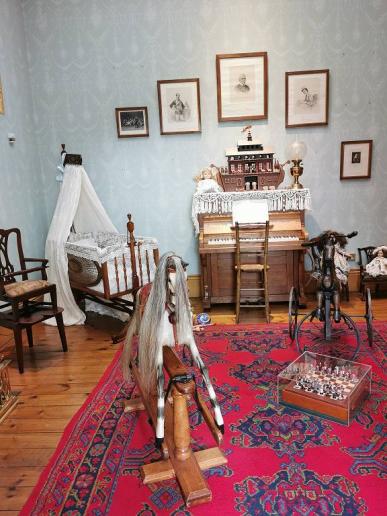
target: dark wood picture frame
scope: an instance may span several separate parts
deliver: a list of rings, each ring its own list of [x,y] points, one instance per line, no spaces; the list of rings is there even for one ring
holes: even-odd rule
[[[201,133],[201,128],[200,84],[199,78],[190,78],[186,79],[158,80],[157,85],[160,127],[160,135],[166,135]]]
[[[147,107],[143,106],[141,107],[120,107],[115,109],[117,132],[118,138],[147,137],[149,136],[149,128]]]
[[[218,122],[252,120],[262,120],[268,118],[268,61],[267,52],[253,52],[251,53],[223,54],[216,55],[217,98],[218,116]],[[251,98],[242,98],[242,95],[249,95]]]
[[[342,141],[341,144],[340,171],[340,180],[355,179],[369,179],[371,176],[372,152],[373,140],[354,140],[350,141]]]
[[[329,69],[316,70],[294,71],[285,73],[285,128],[297,127],[320,126],[328,125],[329,107]],[[319,78],[321,84],[318,84]]]

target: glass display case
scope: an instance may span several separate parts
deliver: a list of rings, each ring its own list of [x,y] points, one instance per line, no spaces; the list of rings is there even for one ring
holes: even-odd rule
[[[307,351],[290,364],[287,368],[278,375],[277,380],[278,402],[282,404],[345,424],[349,425],[354,416],[371,392],[371,377],[372,373],[371,366],[334,357],[314,353]]]

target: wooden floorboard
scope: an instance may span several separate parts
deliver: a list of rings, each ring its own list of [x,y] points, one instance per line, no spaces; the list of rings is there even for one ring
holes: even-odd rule
[[[98,382],[106,368],[111,362],[120,345],[112,344],[110,336],[105,327],[78,326],[66,328],[69,349],[68,353],[62,353],[57,328],[38,324],[34,329],[34,346],[31,350],[25,341],[25,372],[22,376],[17,371],[12,333],[0,327],[0,354],[9,355],[13,360],[10,366],[10,376],[13,389],[20,391],[19,403],[0,426],[0,516],[15,515],[20,511],[43,469],[52,455],[66,425],[81,406]],[[213,323],[222,324],[235,324],[234,305],[215,305],[210,313]],[[350,303],[343,303],[343,309],[350,314],[364,315],[364,304],[357,293],[352,293]],[[265,322],[262,311],[252,308],[241,310],[241,324]],[[272,304],[272,322],[287,322],[287,304]],[[387,299],[373,299],[373,309],[376,319],[387,319]],[[202,312],[200,300],[193,300],[193,309],[195,313]],[[316,304],[311,299],[308,305],[311,310]]]

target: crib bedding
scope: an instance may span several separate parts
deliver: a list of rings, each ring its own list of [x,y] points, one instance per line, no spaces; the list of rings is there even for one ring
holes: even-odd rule
[[[69,240],[65,245],[66,252],[70,261],[78,258],[80,270],[87,267],[94,268],[94,274],[88,277],[80,275],[69,274],[71,284],[76,282],[76,288],[82,287],[106,298],[124,293],[133,288],[132,279],[131,254],[130,248],[127,243],[127,235],[98,232],[94,233],[71,234]],[[153,280],[156,267],[154,252],[158,250],[158,242],[154,237],[136,237],[136,242],[134,247],[136,266],[136,270],[140,286]],[[92,276],[96,281],[89,281]]]

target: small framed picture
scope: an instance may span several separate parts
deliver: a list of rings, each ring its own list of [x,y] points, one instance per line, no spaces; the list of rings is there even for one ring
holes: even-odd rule
[[[268,61],[266,52],[257,52],[253,53],[225,54],[216,56],[217,92],[218,118],[218,122],[267,119],[268,115]]]
[[[1,81],[1,77],[0,80],[0,114],[4,114],[4,106],[3,93]]]
[[[192,79],[162,80],[157,81],[160,125],[160,134],[165,135],[197,133],[201,133],[200,92],[199,78]]]
[[[340,178],[341,180],[348,179],[367,179],[371,177],[372,147],[373,140],[360,140],[356,141],[345,141],[341,142]]]
[[[302,71],[286,72],[285,77],[285,123],[286,127],[298,127],[328,125],[329,93],[329,69],[324,70]]]
[[[148,116],[147,107],[123,107],[115,109],[116,116],[117,132],[118,138],[143,137],[149,136]]]

